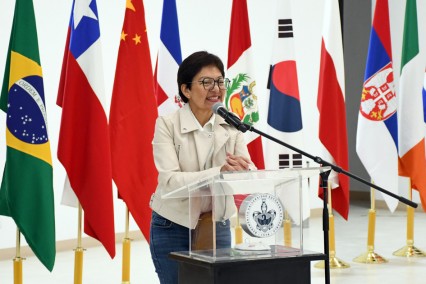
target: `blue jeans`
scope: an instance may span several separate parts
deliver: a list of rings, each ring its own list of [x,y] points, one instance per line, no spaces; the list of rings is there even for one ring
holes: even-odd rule
[[[150,246],[151,256],[161,284],[171,284],[178,283],[178,265],[177,261],[170,259],[168,255],[172,252],[185,251],[189,251],[189,235],[191,232],[188,228],[175,223],[161,216],[153,211],[152,214],[150,234]],[[216,228],[217,242],[217,248],[225,248],[231,246],[231,240],[230,223],[228,219],[226,222],[217,222]]]

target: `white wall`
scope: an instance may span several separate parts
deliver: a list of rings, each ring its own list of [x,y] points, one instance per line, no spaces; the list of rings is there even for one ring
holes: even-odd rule
[[[64,48],[72,1],[68,0],[55,1],[41,0],[33,0],[36,15],[40,53],[44,76],[45,92],[53,159],[56,224],[56,240],[74,239],[77,234],[77,213],[76,209],[60,205],[60,201],[65,173],[63,168],[56,158],[57,146],[61,113],[61,109],[55,105]],[[306,141],[310,141],[304,150],[315,155],[320,155],[320,146],[317,138],[318,114],[316,104],[323,5],[323,0],[293,0],[292,5],[295,34],[295,43],[301,100],[303,101],[302,110]],[[196,50],[207,50],[218,55],[226,65],[227,59],[228,37],[232,0],[177,0],[177,5],[180,28],[180,35],[183,59]],[[262,97],[267,96],[266,85],[272,49],[272,43],[275,24],[275,9],[277,0],[248,0],[249,13],[257,84],[257,92],[261,116],[266,113],[267,106],[262,103]],[[119,41],[124,13],[125,0],[111,1],[98,1],[104,61],[107,100],[109,101],[113,82]],[[145,11],[152,61],[154,63],[158,47],[162,8],[162,0],[144,0]],[[15,0],[2,0],[0,12],[0,76],[2,79],[8,45]],[[15,247],[15,226],[12,219],[0,216],[0,248]],[[115,199],[115,216],[116,232],[124,232],[124,207],[121,201]],[[321,202],[317,197],[316,181],[311,181],[311,208],[322,207]],[[0,135],[0,167],[4,166],[5,148],[4,135]],[[396,14],[401,11],[399,1],[391,1],[392,11]],[[0,114],[0,133],[5,132],[5,115]],[[425,0],[421,0],[422,11],[426,11]],[[265,129],[264,119],[257,129]],[[132,221],[130,230],[136,230],[137,226]],[[393,36],[393,40],[399,40],[397,36]],[[393,18],[401,18],[392,14]],[[399,50],[394,48],[395,54]],[[423,21],[423,34],[425,34]],[[394,22],[399,27],[400,23]]]

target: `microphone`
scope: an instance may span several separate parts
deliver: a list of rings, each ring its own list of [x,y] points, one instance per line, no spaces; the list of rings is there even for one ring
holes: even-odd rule
[[[213,105],[212,109],[214,113],[220,115],[226,122],[234,127],[243,133],[247,131],[249,128],[246,124],[242,123],[240,119],[234,114],[233,113],[228,111],[221,102],[218,102]]]

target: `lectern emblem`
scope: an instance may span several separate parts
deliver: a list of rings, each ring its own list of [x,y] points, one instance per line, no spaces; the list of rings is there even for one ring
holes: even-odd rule
[[[239,216],[242,227],[250,236],[262,238],[272,236],[281,226],[283,219],[283,209],[281,203],[278,198],[270,194],[253,194],[245,198],[240,208]]]

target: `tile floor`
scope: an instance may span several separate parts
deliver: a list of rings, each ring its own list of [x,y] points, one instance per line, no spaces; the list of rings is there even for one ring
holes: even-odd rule
[[[426,283],[426,257],[407,258],[392,256],[393,252],[406,244],[406,211],[398,211],[392,214],[384,208],[377,211],[375,246],[375,252],[386,258],[390,262],[383,264],[362,264],[353,262],[353,258],[367,251],[366,244],[368,212],[368,204],[352,204],[348,223],[336,215],[335,220],[336,242],[336,256],[349,264],[349,269],[331,269],[331,284],[371,284],[379,283],[394,284],[409,283],[413,284]],[[117,257],[111,261],[104,249],[100,247],[87,248],[84,255],[83,283],[94,284],[100,283],[105,284],[121,283],[121,244],[117,244]],[[28,257],[23,264],[23,284],[44,284],[73,283],[74,251],[58,252],[53,272],[48,272],[38,261],[35,257]],[[148,246],[146,241],[134,241],[132,245],[131,266],[131,283],[135,284],[140,283],[154,284],[159,283],[151,260]],[[309,226],[304,230],[304,243],[306,249],[320,252],[323,250],[322,221],[320,217],[312,217],[309,222]],[[415,247],[426,250],[426,214],[416,211],[415,220]],[[7,283],[13,283],[13,271],[12,260],[0,261],[0,284]],[[312,263],[312,284],[324,283],[324,270],[313,267],[315,263]]]

